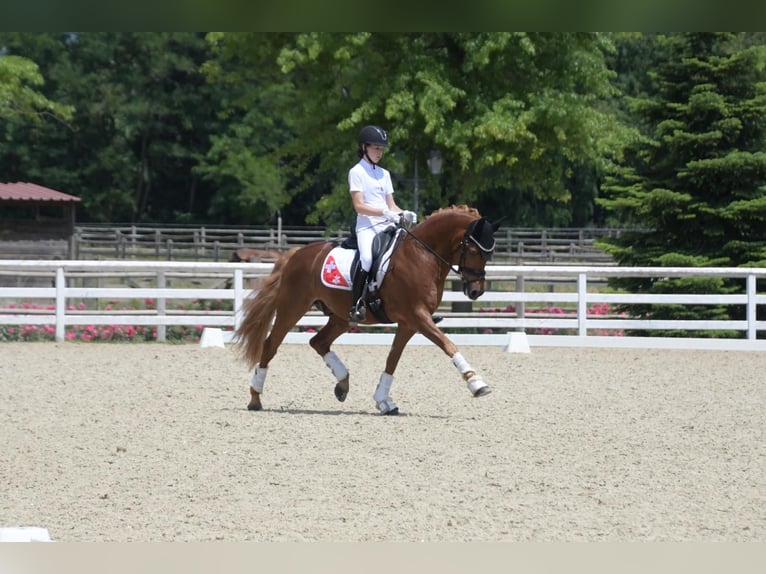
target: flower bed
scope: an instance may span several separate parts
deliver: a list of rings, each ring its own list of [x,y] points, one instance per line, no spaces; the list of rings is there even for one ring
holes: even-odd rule
[[[157,327],[140,325],[69,325],[65,331],[65,339],[69,341],[94,342],[148,342],[157,340]],[[0,342],[47,341],[55,341],[55,326],[47,325],[0,325]],[[166,342],[186,343],[199,342],[203,328],[200,324],[195,326],[166,326]],[[124,304],[114,301],[106,303],[103,307],[103,311],[135,311],[156,309],[156,302],[150,298],[140,302],[134,301]],[[175,309],[205,311],[231,309],[231,302],[202,300],[196,300],[187,305],[179,305]],[[24,312],[55,311],[55,305],[41,305],[25,302],[18,305],[10,304],[4,309]],[[87,311],[85,303],[67,306],[68,311]]]
[[[65,331],[65,339],[69,341],[94,342],[149,342],[157,340],[157,327],[140,325],[69,325]],[[51,325],[0,325],[0,342],[23,341],[55,341],[55,327]],[[166,341],[180,343],[198,343],[203,329],[202,325],[194,326],[166,326]],[[176,310],[205,311],[231,310],[232,303],[228,301],[197,300],[185,305],[176,306]],[[148,299],[143,301],[133,301],[123,305],[113,300],[102,306],[104,311],[127,311],[156,310],[155,300]],[[525,315],[529,317],[540,316],[551,316],[576,317],[576,311],[555,307],[546,307],[535,309],[525,308]],[[19,305],[9,305],[6,309],[26,312],[53,311],[54,305],[38,305],[26,302]],[[528,334],[554,335],[577,334],[575,329],[560,329],[544,327],[525,329]],[[615,314],[607,304],[596,304],[588,309],[588,316],[625,316],[625,313]],[[603,336],[624,336],[623,329],[595,329],[589,334]],[[484,313],[499,313],[516,314],[516,309],[513,305],[502,308],[483,308],[478,311]],[[505,332],[508,328],[484,328],[475,331],[488,334]],[[83,303],[76,305],[70,305],[67,311],[85,311],[87,306]],[[389,326],[374,327],[372,332],[391,332],[393,328]],[[312,327],[296,327],[297,330],[312,333],[317,331]],[[360,332],[360,327],[354,327],[349,332]]]

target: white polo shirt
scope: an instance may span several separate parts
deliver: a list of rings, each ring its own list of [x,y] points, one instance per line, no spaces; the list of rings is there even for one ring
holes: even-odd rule
[[[348,176],[350,192],[357,191],[362,193],[365,204],[381,209],[387,208],[386,197],[394,191],[389,171],[379,166],[374,166],[363,158],[349,170]],[[369,216],[357,214],[356,230],[376,226],[381,230],[388,221],[384,216]]]

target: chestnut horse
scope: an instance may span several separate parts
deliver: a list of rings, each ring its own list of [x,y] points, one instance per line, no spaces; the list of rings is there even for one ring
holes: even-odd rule
[[[460,373],[474,397],[485,396],[491,389],[457,349],[456,345],[436,326],[432,317],[441,301],[446,279],[451,269],[461,276],[464,293],[474,301],[485,291],[485,266],[494,251],[495,242],[493,236],[498,227],[482,217],[476,209],[463,205],[438,210],[410,229],[396,245],[390,257],[387,272],[378,290],[387,319],[398,324],[385,366],[373,396],[378,411],[383,414],[398,414],[399,410],[390,395],[394,373],[406,344],[415,333],[420,333],[443,350]],[[336,245],[328,240],[291,249],[283,254],[257,293],[246,300],[243,307],[243,320],[234,334],[243,358],[255,371],[250,384],[251,399],[247,409],[262,410],[261,398],[269,364],[286,335],[312,306],[316,305],[330,316],[327,322],[308,343],[321,356],[336,378],[335,394],[338,401],[344,401],[349,391],[349,370],[331,349],[332,343],[350,327],[348,313],[351,306],[350,291],[326,287],[320,279],[324,259]],[[369,311],[364,324],[374,324],[379,322]]]
[[[246,248],[241,248],[232,252],[228,262],[259,262],[264,260],[275,261],[280,257],[282,253],[276,250],[266,250]]]

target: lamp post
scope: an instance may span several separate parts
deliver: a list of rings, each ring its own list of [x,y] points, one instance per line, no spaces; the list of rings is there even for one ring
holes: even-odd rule
[[[430,151],[427,163],[429,170],[432,175],[438,175],[441,171],[443,163],[442,153],[437,149]],[[419,184],[418,159],[416,154],[414,165],[413,205],[413,211],[418,214],[419,198]]]

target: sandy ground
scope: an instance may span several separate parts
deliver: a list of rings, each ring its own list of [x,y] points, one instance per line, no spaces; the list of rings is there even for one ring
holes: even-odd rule
[[[461,352],[495,390],[489,396],[473,400],[450,361],[434,347],[409,347],[400,363],[392,393],[403,414],[398,417],[377,416],[371,397],[385,358],[386,348],[339,346],[335,350],[351,369],[351,392],[345,404],[335,401],[332,374],[307,345],[284,345],[270,367],[262,412],[247,412],[249,372],[232,349],[155,344],[0,343],[0,527],[33,526],[46,527],[56,541],[766,541],[766,488],[764,422],[766,356],[760,353],[533,348],[530,354],[505,353],[499,348],[463,347]]]

